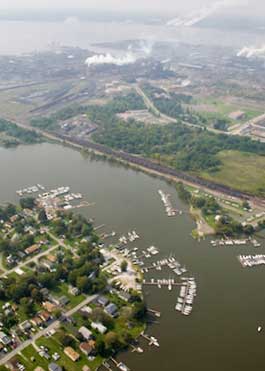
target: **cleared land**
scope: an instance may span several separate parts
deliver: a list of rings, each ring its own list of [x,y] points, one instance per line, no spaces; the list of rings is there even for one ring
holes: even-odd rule
[[[261,195],[265,195],[265,157],[252,154],[235,151],[222,151],[216,156],[221,160],[223,164],[220,170],[214,173],[209,173],[205,172],[200,174],[205,178],[212,181],[227,185],[245,192],[258,193]]]
[[[204,116],[209,119],[220,118],[229,118],[229,114],[239,110],[245,112],[245,117],[240,120],[234,120],[230,119],[231,124],[238,123],[246,122],[246,121],[258,116],[263,112],[262,108],[257,106],[250,106],[246,101],[234,102],[226,97],[207,97],[203,98],[195,98],[193,104],[188,107],[200,113]]]

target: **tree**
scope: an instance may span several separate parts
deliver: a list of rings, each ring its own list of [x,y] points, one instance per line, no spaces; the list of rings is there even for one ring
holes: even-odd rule
[[[121,270],[122,272],[126,272],[128,267],[128,262],[125,260],[123,260],[121,264]]]
[[[96,348],[97,352],[100,356],[105,357],[106,355],[106,350],[105,341],[104,343],[103,339],[99,338],[101,339],[97,340],[96,344]]]
[[[25,208],[29,209],[33,209],[34,208],[36,204],[35,203],[35,199],[32,197],[26,197],[28,198],[24,198],[20,199],[20,205],[23,209]]]
[[[41,303],[43,300],[43,296],[39,289],[37,289],[36,287],[32,289],[31,292],[31,298],[35,301],[39,303]]]
[[[62,313],[62,312],[58,307],[53,313],[55,318],[58,319],[61,317]]]
[[[107,333],[105,337],[105,342],[106,348],[111,350],[116,351],[119,349],[121,344],[119,338],[118,334],[113,331],[111,331]]]
[[[41,209],[38,214],[38,219],[41,223],[45,223],[47,222],[47,218],[46,213],[44,209]]]
[[[249,205],[248,201],[244,200],[242,203],[243,210],[244,209],[245,209],[249,210],[250,208],[250,203]]]
[[[33,301],[28,299],[29,298],[22,298],[20,301],[20,302],[22,309],[26,315],[31,317],[32,316],[36,313],[34,306]]]
[[[59,331],[58,334],[58,339],[61,344],[65,347],[69,346],[73,346],[75,342],[73,337],[67,334],[63,331]]]
[[[138,302],[134,304],[133,313],[134,318],[138,320],[144,320],[147,314],[147,309],[146,304],[142,301],[143,302]]]
[[[79,277],[77,277],[76,282],[76,287],[82,292],[87,292],[88,290],[91,286],[90,282],[88,278],[89,277],[83,276]]]

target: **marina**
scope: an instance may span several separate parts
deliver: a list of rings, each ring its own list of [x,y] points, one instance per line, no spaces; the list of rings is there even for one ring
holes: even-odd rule
[[[37,185],[26,187],[22,189],[16,191],[16,194],[20,197],[22,197],[26,195],[31,195],[36,193],[40,191],[44,191],[45,189],[44,185],[38,184]]]
[[[142,273],[147,273],[151,270],[155,269],[156,270],[161,271],[163,267],[166,267],[172,270],[175,275],[180,276],[183,274],[187,272],[187,270],[185,266],[181,266],[181,265],[172,255],[168,257],[152,263],[153,264],[142,268]]]
[[[177,303],[175,307],[176,311],[178,311],[187,316],[191,314],[193,307],[193,301],[197,294],[197,285],[194,278],[192,277],[188,278],[182,283],[179,296],[178,295]]]
[[[159,288],[163,287],[164,286],[168,287],[168,290],[171,291],[173,286],[183,286],[183,283],[179,282],[177,282],[173,279],[152,279],[149,281],[148,281],[144,279],[143,281],[143,285],[155,286]]]
[[[83,195],[80,193],[70,193],[70,186],[62,186],[50,190],[45,192],[38,195],[36,200],[39,205],[44,208],[46,215],[47,219],[50,220],[55,219],[57,211],[62,210],[70,210],[76,208],[76,209],[95,205],[94,203],[90,203],[83,199]],[[71,203],[79,200],[83,200],[78,203]]]
[[[242,267],[246,268],[257,267],[255,266],[265,265],[265,255],[239,255],[238,258],[239,262],[241,263]]]
[[[158,191],[158,192],[165,207],[165,210],[168,217],[172,217],[178,215],[178,214],[181,215],[182,213],[182,211],[177,209],[173,207],[170,199],[170,195],[165,193],[161,190]]]
[[[249,238],[250,239],[233,239],[228,238],[224,239],[218,240],[213,240],[211,241],[211,245],[214,247],[218,247],[237,246],[244,246],[248,244],[252,244],[255,247],[259,247],[262,245],[257,240]]]
[[[233,258],[239,254],[236,245],[230,249],[209,248],[211,239],[202,240],[199,245],[189,234],[195,224],[187,217],[179,218],[176,224],[174,218],[166,218],[156,190],[163,189],[165,193],[172,194],[182,210],[186,212],[185,206],[178,198],[173,187],[162,181],[120,166],[115,166],[103,160],[93,161],[88,158],[84,159],[79,153],[70,149],[52,144],[44,144],[39,146],[19,147],[15,150],[3,149],[1,153],[1,201],[8,200],[18,202],[15,192],[23,185],[42,183],[47,190],[56,188],[61,184],[68,185],[74,193],[81,192],[84,199],[95,201],[95,207],[80,209],[89,219],[94,219],[96,226],[104,223],[107,227],[101,229],[99,233],[110,233],[115,230],[117,243],[119,236],[125,235],[134,229],[141,238],[126,245],[123,250],[128,249],[132,260],[134,252],[144,264],[141,268],[150,266],[155,262],[168,258],[174,254],[177,261],[187,266],[189,273],[185,276],[194,276],[199,289],[198,294],[194,301],[192,314],[187,317],[174,309],[181,286],[174,286],[170,292],[167,285],[160,289],[155,286],[143,285],[148,307],[154,308],[162,314],[158,325],[149,326],[147,333],[159,339],[160,347],[152,346],[147,352],[145,346],[150,343],[141,337],[144,353],[140,355],[130,350],[120,355],[117,359],[125,364],[133,371],[144,371],[148,369],[170,371],[179,367],[194,371],[198,369],[198,364],[190,359],[191,352],[202,363],[205,370],[231,371],[235,368],[246,371],[253,368],[253,358],[257,369],[264,369],[264,346],[261,340],[264,332],[262,309],[264,302],[261,293],[263,289],[262,268],[249,271],[240,268],[238,259]],[[153,279],[174,279],[181,282],[183,277],[178,278],[164,265],[162,272],[152,269],[145,277],[146,281]],[[159,253],[156,257],[145,258],[141,253],[152,245],[158,246]],[[253,249],[253,245],[247,241],[246,245],[238,246],[250,253],[247,249]],[[222,318],[223,313],[229,313],[225,321],[218,321],[217,318]],[[251,311],[249,305],[249,292],[253,292],[252,299]],[[235,287],[240,290],[240,300],[237,299]],[[21,169],[20,173],[12,171],[16,165]],[[263,330],[259,335],[256,328],[263,325]],[[161,358],[170,360],[169,364],[161,363]],[[124,203],[130,204],[130,212],[124,207]],[[231,338],[231,331],[236,331],[237,336]],[[111,239],[103,242],[115,244]],[[225,293],[226,300],[218,293]],[[71,171],[65,164],[71,164]],[[200,340],[204,333],[204,342]],[[112,370],[117,369],[111,364]],[[242,341],[238,342],[239,336]]]

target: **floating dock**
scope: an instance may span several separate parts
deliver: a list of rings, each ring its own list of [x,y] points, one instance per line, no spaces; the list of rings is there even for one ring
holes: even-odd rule
[[[239,255],[238,258],[239,262],[241,263],[242,267],[246,268],[250,268],[262,265],[265,265],[265,255]]]
[[[178,210],[174,208],[173,208],[172,204],[170,200],[170,195],[165,193],[161,190],[158,191],[158,192],[165,207],[166,213],[168,217],[172,217],[177,215],[178,214],[182,214],[182,211]]]

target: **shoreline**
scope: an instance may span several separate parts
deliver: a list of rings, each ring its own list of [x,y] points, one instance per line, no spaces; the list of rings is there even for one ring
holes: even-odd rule
[[[32,127],[25,123],[19,122],[19,123],[7,117],[5,119],[18,126],[27,130],[35,132],[53,142],[64,145],[68,147],[90,155],[96,155],[120,164],[124,166],[157,178],[163,179],[169,183],[175,185],[180,182],[186,186],[191,187],[210,194],[214,197],[220,198],[221,197],[238,202],[248,201],[252,203],[254,207],[260,209],[265,207],[265,199],[246,193],[240,191],[224,185],[205,180],[201,178],[184,173],[179,172],[169,167],[158,164],[150,159],[146,159],[142,157],[124,152],[119,152],[103,145],[91,141],[68,137],[66,136]]]

